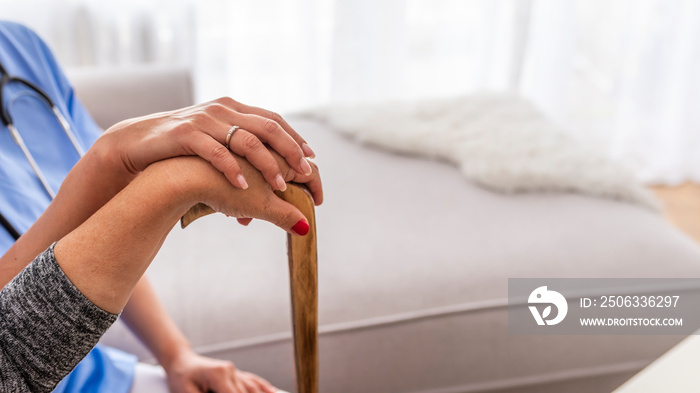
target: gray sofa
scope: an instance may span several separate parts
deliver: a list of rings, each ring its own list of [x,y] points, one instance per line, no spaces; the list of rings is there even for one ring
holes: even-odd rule
[[[320,384],[322,392],[609,392],[684,337],[677,336],[509,336],[507,329],[507,277],[700,277],[700,247],[665,221],[661,215],[624,203],[569,194],[503,196],[467,183],[455,168],[440,163],[385,153],[353,143],[316,123],[289,118],[290,123],[307,138],[318,154],[327,200],[317,211],[319,254],[320,326]],[[171,233],[148,273],[172,316],[201,353],[234,361],[241,368],[257,372],[282,388],[293,391],[292,351],[284,233],[266,222],[253,222],[248,229],[221,215],[212,215]],[[117,72],[108,71],[72,73],[79,96],[104,127],[119,119],[191,104],[192,88],[187,71],[155,68]],[[133,351],[146,360],[151,356],[119,323],[104,337],[106,343]]]

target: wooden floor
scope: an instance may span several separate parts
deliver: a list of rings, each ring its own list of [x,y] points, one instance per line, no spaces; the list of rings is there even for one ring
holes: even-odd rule
[[[668,219],[678,227],[700,243],[700,184],[688,183],[674,187],[660,186],[649,187],[663,203]]]

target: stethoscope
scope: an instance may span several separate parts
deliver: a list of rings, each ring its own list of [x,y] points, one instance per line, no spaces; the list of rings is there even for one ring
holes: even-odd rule
[[[31,82],[19,77],[11,76],[6,70],[3,64],[0,61],[0,104],[0,118],[2,122],[8,129],[14,141],[19,146],[28,162],[50,198],[53,199],[56,194],[39,167],[36,161],[28,149],[23,139],[15,126],[7,108],[4,104],[4,94],[5,86],[10,83],[16,83],[21,84],[27,87],[43,98],[51,109],[71,143],[81,158],[84,154],[84,151],[78,142],[68,122],[48,95],[37,86]],[[0,214],[0,224],[17,240],[20,235],[18,231]]]

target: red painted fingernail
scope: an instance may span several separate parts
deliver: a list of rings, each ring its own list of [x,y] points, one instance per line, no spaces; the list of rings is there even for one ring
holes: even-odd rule
[[[293,232],[298,235],[303,236],[307,235],[309,231],[309,224],[304,220],[299,220],[292,228]]]

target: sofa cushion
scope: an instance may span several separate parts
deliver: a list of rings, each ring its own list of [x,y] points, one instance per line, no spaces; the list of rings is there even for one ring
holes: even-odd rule
[[[509,336],[507,315],[507,286],[509,277],[700,277],[700,248],[658,214],[631,204],[570,194],[499,195],[468,183],[453,167],[437,162],[389,154],[356,144],[313,122],[290,120],[315,149],[324,182],[325,202],[318,208],[320,355],[321,391],[462,392],[531,387],[540,392],[576,380],[589,391],[609,391],[683,338],[668,336]],[[288,273],[284,232],[268,223],[255,221],[248,228],[219,214],[203,218],[184,230],[175,227],[147,273],[172,316],[200,352],[232,360],[241,368],[256,372],[282,388],[293,390]],[[118,325],[105,340],[149,357],[142,347]]]

